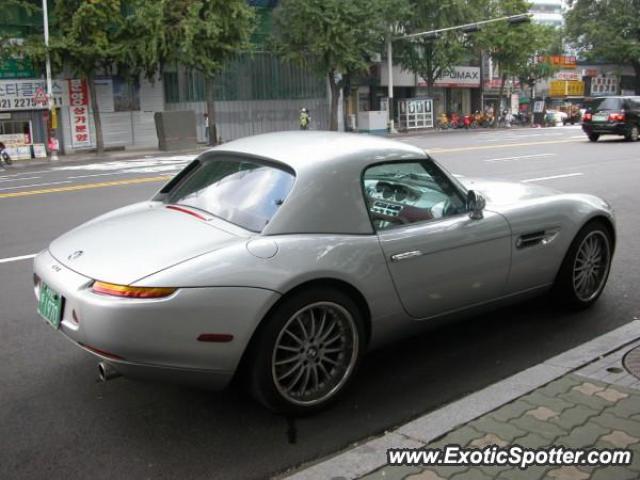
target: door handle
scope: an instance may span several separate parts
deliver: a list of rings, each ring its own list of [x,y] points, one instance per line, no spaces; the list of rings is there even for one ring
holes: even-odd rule
[[[395,254],[390,257],[393,262],[399,262],[399,261],[417,257],[421,256],[424,254],[422,252],[418,250],[413,250],[415,251],[411,251]]]

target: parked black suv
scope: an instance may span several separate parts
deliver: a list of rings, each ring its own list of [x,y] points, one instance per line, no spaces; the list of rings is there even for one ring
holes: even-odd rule
[[[609,134],[624,136],[627,141],[638,141],[640,133],[639,129],[640,115],[640,97],[631,97],[613,96],[611,97],[602,97],[596,98],[587,104],[587,109],[583,117],[582,129],[587,135],[590,141],[594,142],[597,141],[600,135]]]

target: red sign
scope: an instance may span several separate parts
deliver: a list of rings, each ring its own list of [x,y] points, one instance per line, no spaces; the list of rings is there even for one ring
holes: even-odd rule
[[[88,105],[88,89],[86,80],[73,79],[68,80],[69,86],[69,96],[70,106],[84,106]]]
[[[86,81],[82,80],[73,79],[68,81],[69,85],[70,117],[71,122],[72,144],[75,147],[90,147],[91,143],[88,101],[88,90]]]
[[[43,88],[39,86],[36,90],[34,98],[36,105],[43,105],[41,106],[47,105],[47,97]]]

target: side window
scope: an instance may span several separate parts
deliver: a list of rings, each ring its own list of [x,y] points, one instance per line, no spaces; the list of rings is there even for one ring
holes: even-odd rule
[[[395,162],[375,165],[366,169],[363,176],[363,184],[366,201],[375,230],[383,230],[409,224],[441,218],[466,212],[466,202],[456,187],[432,161],[423,161]]]

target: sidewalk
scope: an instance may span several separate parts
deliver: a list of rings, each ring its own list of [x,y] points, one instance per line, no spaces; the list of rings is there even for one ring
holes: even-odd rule
[[[362,445],[293,474],[288,480],[334,479],[393,480],[521,480],[545,479],[558,480],[627,480],[640,479],[640,321],[636,320],[605,335],[415,420]],[[387,466],[386,449],[391,448],[440,448],[450,444],[480,448],[493,445],[501,447],[515,445],[532,448],[559,446],[571,448],[630,448],[633,453],[632,464],[627,466],[533,466],[524,470],[512,467],[482,466]]]
[[[11,166],[1,165],[7,170],[24,168],[47,165],[54,166],[61,164],[88,162],[98,162],[135,159],[150,157],[168,157],[178,155],[196,155],[212,147],[206,145],[198,145],[197,147],[185,150],[163,151],[156,149],[127,149],[123,150],[107,151],[98,156],[95,152],[83,152],[66,155],[58,154],[59,161],[53,161],[48,159],[15,160]]]

